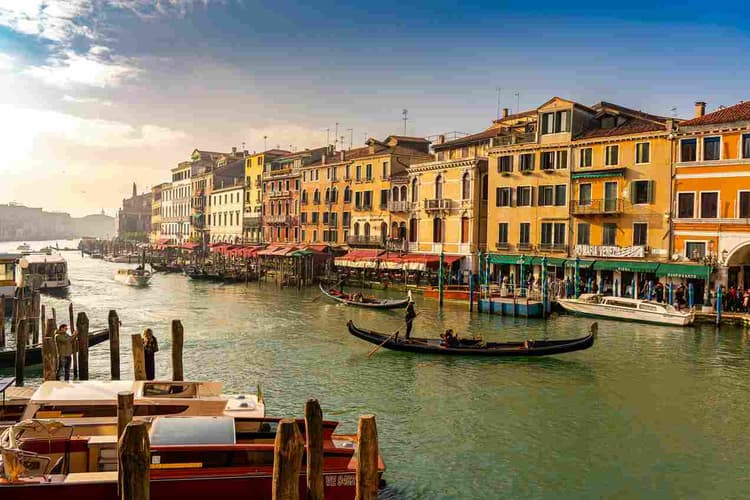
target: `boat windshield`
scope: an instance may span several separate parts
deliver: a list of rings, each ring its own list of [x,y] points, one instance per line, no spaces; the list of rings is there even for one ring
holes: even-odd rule
[[[170,398],[196,398],[198,393],[196,382],[146,382],[143,386],[143,397],[156,397],[154,396]]]

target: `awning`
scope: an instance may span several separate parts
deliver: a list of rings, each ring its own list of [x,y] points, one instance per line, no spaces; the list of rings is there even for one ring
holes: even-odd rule
[[[513,265],[517,264],[521,264],[521,259],[522,255],[493,254],[490,254],[488,258],[489,262],[493,264],[509,264]],[[532,259],[530,257],[526,257],[524,262],[527,263]]]
[[[632,261],[598,260],[594,262],[593,269],[596,270],[618,271],[633,272],[655,272],[659,265],[658,263],[654,262]]]
[[[334,260],[334,265],[342,267],[363,268],[377,268],[379,257],[386,252],[379,249],[352,249],[346,254]]]
[[[571,179],[586,179],[597,178],[620,177],[624,177],[625,172],[625,168],[619,168],[615,169],[608,169],[588,171],[571,172]]]
[[[566,259],[554,257],[547,257],[546,261],[548,266],[562,267],[566,263]],[[531,260],[531,265],[537,265],[541,266],[543,257],[538,256],[534,256]]]
[[[687,278],[698,279],[705,279],[710,274],[711,268],[707,266],[688,264],[680,264],[664,263],[659,265],[656,271],[656,275],[660,277],[664,276],[667,277]]]
[[[193,250],[199,247],[200,245],[197,243],[184,243],[178,248],[189,250]]]
[[[591,260],[580,260],[579,263],[579,268],[583,269],[587,269],[592,267],[595,261]],[[566,268],[567,267],[574,268],[576,260],[574,259],[568,259],[565,263]]]

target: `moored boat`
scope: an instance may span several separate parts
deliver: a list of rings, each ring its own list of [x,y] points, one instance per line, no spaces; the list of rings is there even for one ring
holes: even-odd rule
[[[576,299],[559,299],[558,303],[567,311],[579,315],[629,321],[644,322],[666,325],[687,326],[693,323],[696,312],[692,309],[688,311],[679,311],[671,305],[647,300],[636,299],[625,297],[604,296],[597,294],[582,294]]]
[[[394,299],[381,299],[374,297],[365,296],[361,294],[346,294],[334,288],[325,289],[321,283],[319,286],[322,293],[326,296],[338,302],[353,306],[376,309],[390,309],[405,308],[409,302],[409,298],[393,300]]]
[[[34,291],[38,290],[42,292],[54,293],[55,292],[65,292],[71,283],[68,277],[66,260],[59,254],[27,254],[20,259],[19,264],[22,274],[23,283]]]
[[[149,281],[151,278],[152,274],[141,266],[135,269],[118,269],[114,276],[115,281],[131,286],[142,287],[148,285]]]
[[[593,346],[598,328],[596,323],[592,324],[589,334],[579,338],[556,340],[532,340],[505,342],[484,342],[474,338],[461,340],[454,345],[447,345],[440,339],[414,338],[407,339],[357,327],[351,319],[347,324],[350,334],[368,342],[391,350],[427,354],[456,355],[490,357],[528,357],[567,353],[587,349]]]
[[[25,366],[42,364],[42,355],[42,348],[41,344],[26,346]],[[6,369],[15,367],[16,353],[16,348],[0,350],[0,369]],[[109,331],[105,329],[89,333],[88,340],[89,348],[108,340],[109,336]]]

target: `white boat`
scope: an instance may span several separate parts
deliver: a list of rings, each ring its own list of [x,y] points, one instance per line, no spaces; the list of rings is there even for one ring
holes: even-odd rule
[[[32,254],[24,255],[20,260],[19,264],[21,268],[21,274],[24,286],[30,286],[32,290],[39,290],[43,292],[63,291],[71,285],[67,272],[67,261],[59,254]]]
[[[115,281],[131,286],[135,286],[140,287],[148,285],[152,275],[151,272],[139,267],[135,269],[118,269],[114,276]]]
[[[21,257],[21,254],[0,253],[0,296],[13,297],[15,294],[17,286],[17,282],[16,269],[18,261]],[[6,301],[6,308],[12,303]],[[4,311],[0,311],[0,315],[4,313]]]
[[[23,243],[23,244],[18,246],[17,249],[18,251],[25,252],[31,252],[31,247],[27,243]]]
[[[644,322],[668,325],[685,326],[692,324],[696,315],[693,309],[685,312],[679,311],[671,305],[652,301],[624,297],[604,296],[597,294],[582,294],[576,299],[558,299],[558,303],[567,311],[581,315],[640,322]]]

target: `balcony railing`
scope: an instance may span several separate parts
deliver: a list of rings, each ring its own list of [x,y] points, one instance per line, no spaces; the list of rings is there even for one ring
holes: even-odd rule
[[[519,242],[516,248],[520,251],[530,251],[534,248],[532,244],[528,242]]]
[[[411,204],[406,201],[388,201],[388,210],[391,212],[408,212],[410,208]]]
[[[386,241],[385,248],[389,251],[394,251],[408,252],[408,247],[407,240],[402,238],[391,238]]]
[[[536,132],[529,132],[527,133],[522,133],[514,134],[503,136],[493,138],[492,143],[493,146],[505,146],[515,144],[522,144],[534,142],[536,139]]]
[[[573,215],[614,215],[623,213],[624,203],[624,199],[620,198],[610,198],[606,199],[586,200],[572,200],[572,211]]]
[[[281,198],[290,196],[290,191],[286,190],[281,190],[283,191],[272,191],[267,194],[271,198]]]
[[[452,199],[440,198],[442,199],[428,199],[424,201],[424,210],[429,211],[450,210],[452,206]]]
[[[243,218],[243,227],[247,229],[260,227],[261,223],[261,216],[258,214],[253,214],[251,215],[245,214]]]
[[[567,252],[567,245],[563,243],[562,244],[558,243],[540,243],[538,246],[538,250],[541,252]]]
[[[372,205],[368,205],[360,204],[361,205],[357,205],[354,207],[355,211],[368,211],[372,209]]]
[[[264,218],[265,223],[270,224],[284,224],[288,223],[292,218],[287,215],[269,215]]]
[[[505,242],[497,242],[495,245],[496,249],[499,250],[510,250],[511,246],[507,241]]]
[[[367,247],[371,247],[384,248],[385,244],[383,237],[375,236],[351,235],[347,239],[347,244],[350,246]]]

